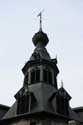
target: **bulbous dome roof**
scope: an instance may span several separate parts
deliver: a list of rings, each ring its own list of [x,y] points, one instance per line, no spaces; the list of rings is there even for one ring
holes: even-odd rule
[[[43,47],[41,46],[45,47],[47,44],[49,40],[47,34],[42,31],[37,32],[33,37],[32,40],[35,46],[38,47],[36,46],[40,46]]]
[[[36,47],[31,57],[30,56],[30,60],[43,59],[50,60],[50,56],[45,47],[49,41],[47,34],[45,33],[41,30],[38,31],[40,32],[35,33],[35,34],[32,39],[33,42]]]

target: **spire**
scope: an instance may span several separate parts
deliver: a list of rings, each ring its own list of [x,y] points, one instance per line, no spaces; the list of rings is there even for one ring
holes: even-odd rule
[[[42,31],[42,14],[44,10],[42,11],[36,16],[40,17],[40,27],[38,32],[36,33],[35,34],[32,39],[33,42],[36,47],[45,47],[49,41],[47,34]]]
[[[63,89],[64,84],[63,86],[63,80],[61,78],[61,86]]]
[[[40,27],[39,31],[42,31],[42,14],[44,11],[44,10],[40,12],[37,16],[38,17],[40,17]]]

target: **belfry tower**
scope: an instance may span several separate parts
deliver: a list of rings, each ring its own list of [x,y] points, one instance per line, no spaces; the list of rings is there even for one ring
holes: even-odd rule
[[[68,124],[68,121],[73,119],[79,121],[81,121],[80,120],[75,113],[70,107],[69,105],[69,101],[71,98],[70,96],[63,87],[59,88],[58,89],[57,80],[57,76],[59,72],[57,65],[57,59],[52,59],[47,51],[46,46],[48,44],[49,40],[47,34],[42,31],[41,12],[40,15],[40,28],[38,32],[34,35],[32,39],[33,43],[35,46],[34,52],[32,54],[30,58],[27,62],[22,69],[22,71],[24,75],[24,80],[22,88],[15,94],[16,101],[7,113],[3,118],[1,124],[4,125],[60,125],[58,124],[64,125]]]

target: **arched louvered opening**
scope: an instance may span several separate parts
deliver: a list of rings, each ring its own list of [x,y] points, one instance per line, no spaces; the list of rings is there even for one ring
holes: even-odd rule
[[[31,84],[34,84],[35,82],[35,70],[32,70],[30,73],[30,78]]]
[[[52,85],[56,84],[56,80],[54,76],[52,71],[49,69],[39,67],[35,67],[37,68],[32,69],[29,71],[27,73],[24,80],[24,84],[25,86],[29,84],[33,84],[41,82],[44,82],[50,84],[54,84]],[[56,87],[57,89],[57,86]]]
[[[53,80],[52,82],[52,72],[50,71],[48,71],[48,77],[47,75],[49,84],[52,84]]]
[[[43,72],[43,82],[47,83],[47,70],[44,69]]]
[[[34,84],[40,82],[40,69],[38,68],[34,69],[33,68],[30,72],[30,84]]]
[[[57,79],[55,75],[55,73],[53,77],[54,79],[54,85],[57,90]]]
[[[36,83],[40,82],[40,69],[36,69],[35,73],[36,71],[35,75],[36,74],[35,78],[36,76],[35,81]]]
[[[43,77],[43,82],[50,84],[53,84],[52,73],[51,71],[47,69],[43,69],[43,75],[42,73]]]

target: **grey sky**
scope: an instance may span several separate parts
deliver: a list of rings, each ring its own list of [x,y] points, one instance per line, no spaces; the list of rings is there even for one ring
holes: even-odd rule
[[[36,0],[0,0],[0,103],[3,104],[12,105],[15,101],[13,96],[14,96],[17,91],[19,90],[23,83],[23,75],[21,71],[21,70],[25,63],[29,58],[32,52],[33,52],[34,46],[32,42],[32,37],[34,33],[38,31],[39,27],[39,20],[36,16],[41,10],[45,9],[45,11],[43,14],[43,31],[47,33],[50,40],[49,44],[48,44],[47,48],[52,58],[58,57],[58,66],[60,70],[60,73],[58,77],[58,81],[59,87],[61,84],[60,82],[62,78],[64,83],[64,88],[69,92],[72,97],[71,104],[73,106],[83,106],[83,0],[40,0],[42,1]]]

